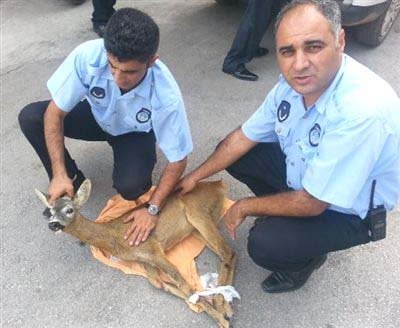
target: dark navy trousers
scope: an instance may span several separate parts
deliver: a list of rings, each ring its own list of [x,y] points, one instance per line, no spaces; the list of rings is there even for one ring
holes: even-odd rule
[[[106,24],[112,15],[115,11],[116,10],[112,7],[116,4],[116,0],[92,0],[94,10],[92,14],[92,21],[93,23],[102,24]]]
[[[250,62],[254,57],[261,41],[270,23],[273,16],[276,15],[280,8],[282,0],[249,0],[244,14],[240,22],[234,39],[230,49],[223,63],[223,69],[231,72],[236,70],[240,64],[244,64]]]
[[[345,214],[330,210],[326,210],[321,215],[310,217],[265,217],[257,218],[249,233],[247,246],[249,255],[256,264],[269,270],[288,272],[299,271],[314,258],[334,251],[346,249],[358,245],[370,242],[368,226],[359,216]],[[239,160],[227,168],[228,173],[248,186],[256,196],[261,196],[290,190],[286,183],[286,170],[285,157],[278,143],[260,143]]]
[[[153,132],[145,133],[129,133],[117,136],[113,136],[103,131],[94,118],[89,103],[85,100],[76,105],[64,120],[64,136],[69,138],[90,141],[106,141],[112,148],[114,160],[113,177],[113,187],[126,199],[131,200],[135,199],[150,189],[152,182],[151,178],[153,169],[156,162],[155,137]],[[41,101],[30,104],[21,110],[19,117],[20,126],[23,133],[35,150],[44,166],[50,180],[52,177],[52,173],[51,164],[44,137],[44,114],[50,101]],[[74,184],[75,190],[83,182],[84,176],[82,172],[78,169],[77,165],[70,155],[66,147],[64,150],[67,173],[70,178],[77,177]]]

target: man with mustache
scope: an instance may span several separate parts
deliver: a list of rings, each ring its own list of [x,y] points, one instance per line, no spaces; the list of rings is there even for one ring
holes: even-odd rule
[[[262,282],[262,288],[270,294],[294,290],[302,287],[312,273],[325,262],[328,253],[385,238],[386,211],[393,209],[400,196],[400,100],[391,87],[380,77],[344,53],[345,40],[338,4],[332,0],[294,0],[283,8],[276,21],[276,55],[282,75],[261,106],[243,125],[229,134],[206,161],[182,179],[178,187],[183,194],[193,189],[197,182],[225,169],[234,177],[248,186],[256,196],[238,200],[226,213],[224,220],[231,237],[235,239],[235,231],[248,216],[258,216],[248,235],[248,253],[255,263],[273,272]]]

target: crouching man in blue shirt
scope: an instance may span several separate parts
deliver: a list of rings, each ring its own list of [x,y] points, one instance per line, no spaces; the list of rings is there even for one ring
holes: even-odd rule
[[[155,22],[146,14],[132,8],[125,8],[117,11],[110,20],[105,31],[104,39],[89,41],[78,46],[65,60],[49,80],[47,85],[53,100],[31,103],[20,112],[19,120],[22,131],[40,157],[50,179],[49,193],[51,202],[65,194],[72,197],[85,178],[64,146],[64,137],[90,141],[105,141],[112,147],[114,159],[113,186],[125,199],[132,200],[149,190],[152,184],[151,178],[156,159],[155,143],[157,143],[169,161],[162,174],[158,186],[146,207],[136,210],[130,217],[131,222],[124,238],[132,245],[136,245],[145,240],[157,223],[158,213],[167,197],[175,187],[185,169],[188,155],[192,150],[192,141],[183,101],[179,88],[168,68],[159,60],[156,54],[159,43],[159,29]]]
[[[387,210],[392,210],[399,198],[400,188],[400,100],[391,87],[378,76],[343,52],[345,44],[344,32],[341,28],[340,10],[335,0],[294,0],[281,11],[276,23],[276,47],[278,62],[282,75],[261,106],[242,126],[228,135],[219,145],[207,161],[183,178],[178,187],[185,193],[192,189],[198,181],[224,169],[251,189],[256,196],[238,200],[223,217],[229,232],[234,239],[236,228],[249,216],[259,216],[249,233],[247,251],[256,264],[272,271],[262,284],[264,291],[274,293],[295,290],[305,283],[313,271],[324,263],[327,253],[348,248],[384,237],[384,220]]]

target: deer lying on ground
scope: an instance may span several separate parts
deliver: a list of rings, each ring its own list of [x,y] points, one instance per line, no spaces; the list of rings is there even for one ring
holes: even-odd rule
[[[201,240],[214,252],[219,256],[221,263],[218,285],[231,285],[233,281],[234,269],[236,257],[234,253],[226,243],[220,233],[217,226],[218,222],[221,218],[225,196],[225,189],[221,181],[209,182],[201,182],[192,192],[180,197],[176,192],[170,196],[160,214],[158,224],[146,241],[137,246],[132,247],[123,238],[127,226],[123,221],[132,211],[128,212],[115,220],[103,223],[97,223],[85,218],[79,211],[83,204],[88,200],[91,188],[90,180],[85,180],[73,198],[63,197],[57,200],[52,207],[48,202],[48,198],[36,189],[36,193],[43,203],[50,209],[52,216],[49,223],[49,228],[54,231],[62,230],[74,236],[83,242],[107,251],[114,256],[123,260],[139,262],[144,266],[150,283],[155,286],[186,300],[195,292],[183,278],[176,268],[167,259],[164,252],[170,249],[192,233]],[[201,298],[198,304],[223,327],[229,327],[229,320],[233,314],[230,304],[223,299],[222,294],[215,297],[213,304]],[[171,282],[167,283],[161,280],[159,273],[160,271],[166,274]]]

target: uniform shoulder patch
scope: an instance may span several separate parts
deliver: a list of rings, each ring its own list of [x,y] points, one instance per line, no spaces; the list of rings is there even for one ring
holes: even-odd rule
[[[290,111],[291,106],[290,103],[284,100],[280,103],[280,104],[277,111],[277,117],[279,122],[283,122],[284,121],[289,117]]]
[[[90,94],[96,98],[101,99],[103,99],[104,98],[106,94],[104,89],[100,87],[94,87],[90,90]]]

